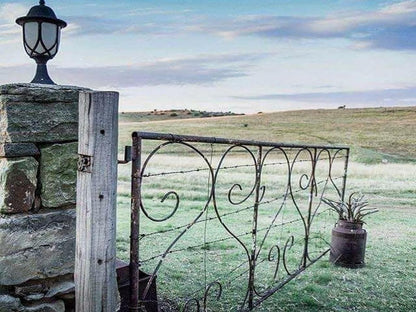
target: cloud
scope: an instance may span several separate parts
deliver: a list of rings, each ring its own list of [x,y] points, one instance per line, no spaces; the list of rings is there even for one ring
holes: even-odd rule
[[[67,35],[91,35],[100,34],[104,35],[128,33],[143,34],[171,34],[181,28],[180,23],[173,23],[173,20],[190,12],[190,10],[174,11],[169,11],[156,8],[143,8],[133,9],[129,8],[124,14],[113,14],[110,16],[118,16],[113,18],[108,18],[103,15],[77,15],[73,16],[69,15],[59,17],[68,22],[68,28],[64,29]],[[18,3],[7,2],[0,5],[0,35],[4,36],[20,34],[21,30],[19,26],[15,23],[17,17],[26,15],[28,11],[28,7]],[[151,18],[158,15],[165,16],[168,20],[164,23],[153,23]],[[148,16],[145,22],[142,18],[138,19],[137,16]],[[90,3],[86,6],[96,6],[97,4]]]
[[[65,30],[67,35],[72,36],[99,35],[141,34],[142,35],[168,35],[177,34],[184,27],[179,24],[168,21],[164,23],[145,22],[141,20],[140,23],[132,22],[128,19],[117,18],[119,19],[111,19],[99,16],[68,16],[62,18],[68,22],[68,28]]]
[[[216,18],[212,16],[199,15],[195,12],[188,10],[170,11],[157,8],[147,7],[127,10],[123,9],[111,18],[107,18],[108,15],[84,16],[66,16],[62,18],[68,21],[67,35],[76,36],[101,34],[102,35],[127,34],[158,35],[171,35],[199,33],[209,34],[226,38],[234,38],[244,36],[256,36],[274,39],[330,39],[339,38],[351,40],[353,48],[364,49],[416,50],[416,0],[406,0],[384,6],[372,11],[361,11],[334,13],[324,16],[307,17],[303,16],[247,15],[235,17]],[[22,4],[7,3],[0,5],[0,35],[7,36],[14,36],[21,31],[14,23],[15,17],[26,14],[26,9]]]
[[[64,16],[63,18],[68,22],[69,28],[67,31],[71,34],[79,36],[82,35],[90,35],[99,34],[103,35],[120,34],[165,35],[170,35],[185,32],[186,26],[192,19],[191,14],[193,10],[185,9],[180,10],[176,9],[168,10],[163,8],[155,7],[144,7],[140,6],[132,7],[126,7],[126,5],[121,5],[111,4],[111,8],[104,5],[100,7],[106,7],[105,12],[112,10],[111,14],[96,13],[95,15],[82,15]],[[112,12],[116,9],[116,13]]]
[[[375,48],[393,50],[416,50],[416,25],[412,25],[406,26],[400,26],[390,27],[381,31],[373,33],[363,40],[357,40],[356,43],[358,48],[362,47],[365,48]]]
[[[397,50],[411,50],[416,49],[416,0],[408,0],[390,4],[373,11],[360,11],[344,13],[335,13],[322,17],[255,15],[247,15],[234,18],[217,18],[192,15],[192,11],[180,12],[172,12],[163,16],[164,11],[148,8],[138,9],[127,14],[120,14],[117,19],[110,19],[100,16],[93,16],[85,17],[79,16],[67,17],[68,21],[74,25],[68,31],[77,35],[100,34],[120,34],[124,33],[166,35],[185,33],[206,33],[227,38],[233,38],[243,36],[259,36],[274,39],[282,38],[297,39],[323,39],[342,38],[352,40],[354,48],[377,48]],[[146,20],[133,18],[132,14],[149,15]],[[157,23],[152,22],[152,17],[158,16]],[[183,14],[188,14],[185,19]]]
[[[226,54],[222,55],[202,55],[197,57],[181,59],[163,59],[155,62],[118,66],[109,66],[82,68],[70,67],[72,68],[54,67],[50,67],[51,77],[62,83],[80,85],[95,88],[122,88],[146,86],[167,85],[200,85],[209,84],[222,81],[227,79],[247,76],[255,61],[267,57],[267,54]],[[0,67],[0,83],[7,83],[21,78],[30,75],[30,71],[35,71],[35,66],[15,66],[13,67]]]
[[[0,4],[0,20],[1,20],[7,23],[13,24],[15,23],[15,19],[20,16],[26,15],[26,14],[28,10],[24,5],[16,3],[3,3],[5,4]]]
[[[95,16],[68,16],[62,18],[68,22],[68,27],[65,31],[67,35],[80,35],[103,34],[113,34],[117,33],[126,28],[125,24],[121,21]]]
[[[15,22],[16,18],[20,16],[26,15],[27,11],[26,7],[20,4],[14,3],[5,3],[0,5],[0,36],[5,37],[15,36],[21,33],[21,29]]]
[[[288,94],[269,94],[249,96],[233,96],[234,99],[254,101],[263,101],[283,100],[297,102],[322,103],[345,104],[347,105],[356,103],[378,105],[382,106],[387,105],[394,105],[398,103],[402,103],[406,105],[416,104],[416,87],[409,87],[411,88],[393,89],[383,89],[377,90],[357,91],[335,92],[296,93]]]
[[[259,36],[274,39],[284,38],[295,39],[323,39],[342,38],[352,40],[355,48],[377,48],[397,50],[411,50],[416,49],[416,0],[409,0],[385,6],[375,11],[364,11],[334,14],[323,17],[279,16],[244,16],[228,20],[220,20],[202,23],[188,27],[189,31],[207,32],[227,38],[233,38],[241,36]]]

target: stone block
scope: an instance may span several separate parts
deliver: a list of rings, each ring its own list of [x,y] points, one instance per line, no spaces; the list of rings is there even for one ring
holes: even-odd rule
[[[30,142],[34,143],[41,142],[64,142],[77,140],[78,132],[78,108],[79,92],[89,89],[67,86],[29,84],[11,84],[0,86],[0,142]]]
[[[70,280],[64,280],[59,282],[55,283],[50,286],[48,291],[45,296],[46,298],[50,298],[58,296],[59,297],[63,295],[71,294],[75,292],[75,286],[74,281]]]
[[[13,297],[9,295],[0,295],[0,312],[65,312],[65,308],[64,301],[60,300],[49,302],[45,302],[33,303],[26,306],[22,304],[21,299]]]
[[[35,280],[31,280],[26,283],[16,286],[14,286],[14,291],[7,291],[3,294],[8,294],[22,299],[26,302],[33,301],[40,301],[38,300],[49,301],[55,299],[71,300],[74,299],[75,287],[73,278],[73,274],[67,274],[69,275],[60,276],[56,278],[49,279]]]
[[[26,307],[25,307],[20,311],[25,312],[65,312],[65,306],[63,301],[61,300],[60,300],[48,303],[44,303],[34,304],[30,306]]]
[[[44,294],[40,293],[34,293],[36,294],[31,294],[24,297],[24,300],[29,301],[38,301],[42,299],[43,297],[44,299]]]
[[[23,297],[41,293],[45,292],[46,287],[47,286],[40,282],[36,283],[33,283],[28,285],[16,286],[14,288],[14,293],[16,296]]]
[[[7,295],[0,295],[0,312],[8,312],[19,311],[19,308],[22,306],[21,303],[20,299]]]
[[[39,150],[35,144],[31,143],[2,143],[4,144],[0,144],[0,157],[6,157],[11,158],[15,157],[32,156],[37,156],[40,154]]]
[[[76,213],[74,208],[68,210],[51,212],[42,214],[29,215],[23,216],[15,216],[7,218],[0,218],[0,285],[18,285],[30,280],[40,279],[54,277],[72,273],[74,269],[75,247],[75,223]]]
[[[35,192],[37,185],[38,162],[32,157],[23,157],[25,158],[0,159],[0,213],[5,214],[9,214],[25,212],[29,211],[31,209],[35,199]]]
[[[64,144],[55,144],[49,147],[41,148],[40,173],[41,192],[42,206],[52,208],[63,206],[70,204],[75,204],[76,198],[77,163],[78,159],[77,151],[78,145],[77,143],[66,143]]]

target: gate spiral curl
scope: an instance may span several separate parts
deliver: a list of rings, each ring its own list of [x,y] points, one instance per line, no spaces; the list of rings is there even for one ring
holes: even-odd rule
[[[321,225],[323,219],[328,218],[329,212],[320,205],[323,196],[344,199],[349,148],[341,147],[289,144],[153,133],[133,132],[133,148],[130,270],[131,274],[131,309],[136,312],[145,303],[150,288],[157,275],[162,285],[169,282],[172,268],[165,268],[169,274],[163,275],[160,271],[177,256],[180,264],[177,268],[186,267],[184,282],[187,274],[191,275],[193,264],[203,266],[201,281],[183,289],[189,291],[169,299],[169,291],[160,292],[159,305],[170,311],[219,311],[224,305],[228,310],[245,311],[254,309],[308,267],[324,256],[329,250],[326,240],[312,225]],[[156,157],[166,157],[168,149],[173,149],[173,167],[181,165],[187,167],[175,171],[163,162],[164,168],[153,174],[149,169]],[[150,272],[150,278],[139,293],[139,265]],[[175,179],[173,185],[162,185],[169,177],[175,175],[190,176],[188,185],[185,178]],[[195,155],[199,165],[191,170],[188,166],[189,155]],[[158,184],[149,183],[151,191],[146,196],[145,183],[157,178],[162,181]],[[197,173],[206,178],[206,192],[203,196],[201,179],[194,178]],[[193,197],[199,199],[196,205],[193,200],[189,205],[183,198]],[[144,152],[143,143],[150,141],[150,151]],[[156,196],[161,203],[151,206],[145,200],[152,202]],[[220,262],[231,253],[236,255],[228,262]],[[203,255],[200,263],[188,255]],[[150,252],[145,250],[146,246],[155,247],[159,250]],[[209,225],[214,228],[213,237],[210,236]],[[222,147],[213,153],[212,146]],[[208,143],[211,147],[211,154],[206,151]],[[214,247],[220,248],[222,252],[215,253]],[[203,242],[195,243],[200,235]],[[232,181],[235,177],[242,181]]]

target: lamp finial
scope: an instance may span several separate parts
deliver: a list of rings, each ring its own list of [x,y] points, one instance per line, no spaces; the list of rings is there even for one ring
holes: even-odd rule
[[[41,5],[45,5],[45,0],[40,0],[39,3]]]

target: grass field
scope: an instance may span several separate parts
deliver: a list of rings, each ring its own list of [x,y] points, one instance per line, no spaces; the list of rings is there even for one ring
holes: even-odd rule
[[[378,108],[334,110],[307,110],[215,118],[198,118],[186,120],[172,120],[153,122],[147,122],[140,118],[140,125],[135,122],[122,122],[120,132],[120,145],[130,144],[130,135],[132,131],[143,131],[225,137],[280,142],[328,144],[343,144],[351,146],[353,150],[352,157],[355,161],[367,163],[379,163],[384,159],[390,162],[407,162],[416,160],[416,107],[406,107],[404,108]]]
[[[132,130],[189,134],[274,141],[352,145],[352,149],[348,175],[348,192],[360,191],[366,194],[372,206],[378,208],[380,212],[369,217],[366,227],[369,233],[365,268],[357,270],[338,268],[329,264],[326,257],[320,260],[258,307],[259,311],[416,311],[416,245],[414,241],[416,231],[416,108],[385,109],[326,110],[287,112],[246,116],[183,120],[179,121],[145,122],[125,121],[120,124],[120,146],[129,144],[130,134]],[[164,205],[160,205],[160,199],[167,190],[176,189],[183,200],[175,217],[168,222],[154,225],[143,225],[142,231],[148,233],[171,229],[163,235],[155,234],[142,241],[142,248],[149,251],[144,253],[142,259],[146,259],[166,248],[165,243],[176,235],[175,226],[184,224],[200,212],[207,200],[207,190],[209,182],[206,172],[197,172],[189,175],[156,176],[143,185],[144,202],[154,216],[160,217],[171,211],[172,198],[168,198]],[[225,275],[242,262],[240,246],[233,240],[225,240],[200,248],[193,248],[168,259],[158,274],[159,295],[163,298],[176,298],[185,290],[196,290],[202,286],[206,275],[208,280],[218,275]],[[127,260],[128,254],[130,194],[130,166],[120,166],[118,201],[118,256]],[[200,162],[188,159],[189,155],[180,155],[176,149],[173,153],[160,154],[149,169],[152,173],[203,166]],[[224,292],[222,299],[214,303],[212,311],[234,311],[239,299],[238,293],[244,290],[244,283],[230,283],[229,292]],[[205,222],[200,222],[193,228],[184,244],[176,247],[181,249],[202,239],[204,231],[208,231],[211,239],[224,237],[224,231],[213,222],[207,227]],[[231,184],[241,181],[243,190],[249,189],[253,174],[248,168],[228,171],[224,176],[224,188],[219,187],[219,194],[225,194]],[[324,213],[317,221],[319,237],[328,240],[331,228],[336,219],[334,213]],[[250,214],[229,215],[227,221],[238,234],[251,227]],[[282,228],[273,233],[282,244],[291,232],[296,234],[296,226]],[[284,170],[278,169],[272,172],[276,179],[268,182],[277,186],[285,175]],[[259,268],[259,277],[267,277],[268,272],[273,272],[274,267],[267,264]],[[282,222],[296,217],[288,206],[282,213]],[[240,155],[229,160],[230,164],[243,163],[248,160]],[[141,267],[149,271],[155,264],[155,260],[150,260]],[[213,207],[208,206],[208,217],[214,216]],[[232,210],[223,200],[219,206]],[[313,247],[320,250],[324,247],[317,243]],[[250,240],[243,237],[243,241],[248,245]],[[259,211],[267,215],[266,209]],[[204,259],[209,264],[204,267]]]

